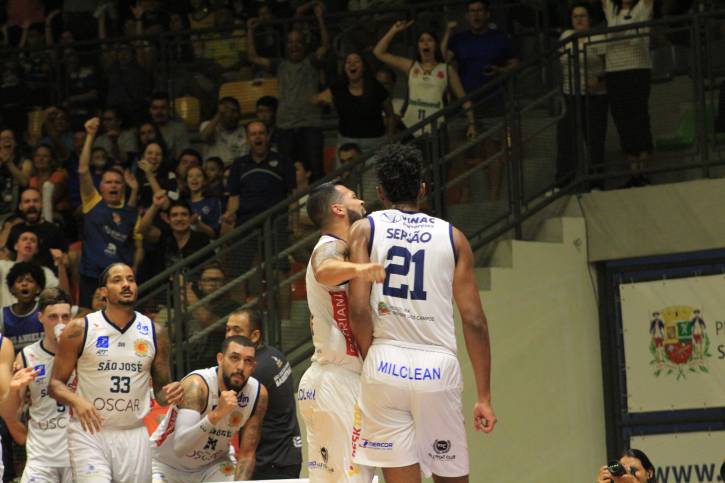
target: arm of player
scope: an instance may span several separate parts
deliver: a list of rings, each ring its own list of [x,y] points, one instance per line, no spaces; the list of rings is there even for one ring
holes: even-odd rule
[[[0,348],[0,401],[4,401],[8,397],[12,375],[12,369],[14,357],[14,348],[12,342],[7,337],[3,337]]]
[[[240,450],[236,460],[238,460],[235,472],[235,480],[247,480],[251,479],[255,467],[256,455],[256,450],[261,437],[262,423],[268,407],[268,392],[264,386],[260,384],[260,391],[256,409],[253,415],[245,424],[240,433]]]
[[[349,253],[347,244],[342,240],[335,240],[320,246],[312,255],[312,266],[315,278],[319,283],[329,286],[336,286],[355,278],[359,278],[371,282],[382,282],[385,277],[385,271],[382,265],[375,263],[355,263],[348,261]]]
[[[497,420],[491,403],[490,376],[491,359],[489,335],[487,321],[482,307],[479,293],[476,283],[473,265],[473,255],[469,242],[460,230],[454,228],[453,238],[456,251],[458,257],[454,273],[453,286],[453,295],[461,316],[465,343],[473,369],[477,392],[477,402],[474,407],[474,423],[475,429],[488,433],[493,430]]]
[[[362,278],[354,278],[350,281],[349,290],[350,312],[350,327],[364,359],[372,342],[373,334],[372,314],[369,300],[372,283]],[[355,222],[350,229],[349,237],[350,249],[350,261],[354,263],[369,263],[368,243],[370,235],[370,222],[366,219],[362,219]]]
[[[52,374],[48,386],[48,394],[58,402],[72,408],[75,415],[79,420],[84,430],[91,433],[100,431],[103,422],[103,418],[90,402],[69,388],[67,383],[76,367],[78,357],[82,349],[82,344],[85,338],[85,323],[83,319],[73,319],[61,334],[58,343],[58,347],[54,361]]]
[[[27,437],[27,426],[21,421],[21,417],[23,408],[23,402],[27,393],[26,387],[35,380],[36,372],[34,368],[26,368],[22,356],[19,352],[15,359],[15,366],[17,369],[10,382],[9,393],[7,398],[2,405],[2,416],[14,441],[18,444],[25,445]]]
[[[236,391],[221,391],[218,407],[202,418],[201,414],[205,409],[208,397],[208,389],[199,376],[194,375],[184,379],[181,384],[184,389],[183,399],[179,404],[179,409],[176,421],[176,437],[174,441],[174,452],[179,456],[187,454],[204,445],[209,437],[212,429],[216,427],[223,418],[238,406]]]
[[[182,400],[184,393],[184,387],[178,382],[172,382],[169,360],[170,346],[170,342],[166,328],[158,324],[154,324],[156,333],[157,348],[151,369],[151,374],[156,401],[161,405],[165,406],[178,403]]]

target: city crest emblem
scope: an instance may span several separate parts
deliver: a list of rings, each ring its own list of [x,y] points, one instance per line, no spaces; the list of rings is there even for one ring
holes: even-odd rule
[[[385,316],[390,314],[390,310],[387,306],[383,301],[380,301],[377,308],[379,317],[380,316]]]
[[[708,360],[712,355],[710,351],[710,342],[706,329],[706,324],[699,309],[688,306],[670,306],[654,312],[649,323],[650,342],[649,351],[652,356],[650,364],[654,366],[654,377],[676,375],[676,380],[685,379],[689,373],[709,373]]]
[[[144,357],[148,355],[149,351],[149,345],[147,341],[142,339],[137,339],[134,343],[134,351],[136,355],[140,357]]]
[[[227,476],[232,475],[233,475],[234,471],[234,467],[235,466],[230,463],[223,463],[220,468],[222,473],[223,474]]]

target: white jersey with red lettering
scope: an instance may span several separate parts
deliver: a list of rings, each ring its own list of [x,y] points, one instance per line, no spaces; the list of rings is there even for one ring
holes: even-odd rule
[[[85,320],[85,338],[76,368],[77,382],[77,393],[89,401],[104,419],[103,427],[121,429],[142,426],[144,418],[150,410],[151,390],[151,366],[156,353],[156,335],[153,321],[138,312],[134,312],[134,319],[127,324],[125,328],[119,329],[107,319],[104,311],[99,311],[86,315]]]
[[[306,274],[306,283],[307,299],[311,316],[311,329],[315,350],[311,361],[323,364],[334,364],[355,372],[360,373],[362,366],[362,360],[350,326],[348,297],[347,292],[348,282],[333,287],[321,284],[315,278],[312,261],[316,251],[326,244],[340,241],[337,237],[327,234],[323,234],[313,250]]]
[[[55,354],[49,351],[44,345],[43,339],[23,348],[20,352],[25,368],[35,368],[36,376],[34,380],[28,387],[30,399],[29,410],[28,433],[26,447],[28,462],[37,461],[48,467],[70,467],[70,459],[68,454],[67,435],[67,429],[69,416],[66,406],[59,403],[48,395],[48,385],[52,372],[53,363]],[[72,374],[68,381],[73,381],[76,375]]]
[[[167,414],[151,437],[152,457],[154,462],[159,462],[178,470],[193,472],[208,468],[229,458],[232,437],[241,429],[255,412],[259,396],[261,384],[251,376],[238,394],[238,408],[234,410],[215,425],[210,424],[204,429],[208,434],[208,438],[203,445],[179,458],[174,450],[174,440],[176,436],[176,420],[179,409],[173,405]],[[191,372],[187,377],[194,375],[201,376],[208,389],[208,395],[205,407],[200,414],[202,419],[218,406],[221,389],[219,385],[217,367],[212,367]]]
[[[369,243],[370,260],[384,265],[387,273],[383,284],[373,284],[370,299],[373,314],[374,338],[444,347],[456,354],[456,343],[452,299],[452,286],[456,260],[452,225],[445,221],[422,213],[390,209],[374,212],[368,216],[371,228]]]

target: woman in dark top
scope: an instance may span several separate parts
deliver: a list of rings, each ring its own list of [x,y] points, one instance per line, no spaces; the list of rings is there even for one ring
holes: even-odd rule
[[[363,154],[370,152],[384,142],[386,134],[392,136],[394,125],[386,125],[384,118],[393,119],[393,111],[392,104],[387,91],[374,77],[372,72],[368,69],[361,55],[353,52],[348,54],[345,58],[343,76],[329,88],[313,97],[313,103],[334,104],[339,118],[339,133],[338,146],[349,143],[355,143],[360,147]]]

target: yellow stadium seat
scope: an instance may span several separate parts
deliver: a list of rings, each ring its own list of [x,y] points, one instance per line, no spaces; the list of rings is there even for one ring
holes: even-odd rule
[[[187,129],[197,129],[201,122],[200,105],[200,101],[196,97],[185,96],[174,99],[174,108],[176,113],[184,122]]]
[[[219,92],[219,98],[228,97],[232,97],[238,100],[240,104],[242,115],[246,116],[254,114],[256,110],[256,103],[259,98],[265,96],[277,96],[278,83],[276,78],[266,78],[262,79],[257,79],[250,81],[238,81],[225,83],[221,85]]]
[[[46,111],[42,109],[35,109],[28,112],[27,119],[28,123],[27,138],[27,143],[32,146],[37,144],[42,137],[42,130],[46,115]]]

